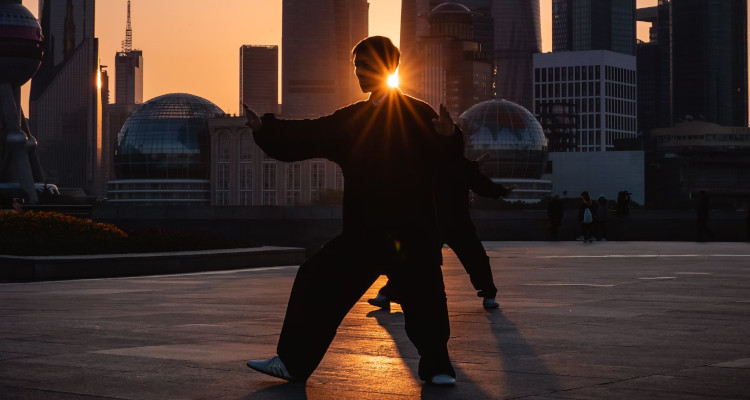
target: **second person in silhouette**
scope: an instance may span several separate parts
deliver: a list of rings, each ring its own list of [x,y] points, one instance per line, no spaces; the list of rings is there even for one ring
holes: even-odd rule
[[[455,161],[438,176],[436,198],[439,230],[442,242],[449,245],[461,262],[474,288],[478,291],[477,296],[482,298],[482,306],[488,309],[500,308],[496,299],[497,289],[494,282],[489,259],[479,237],[470,216],[470,190],[480,196],[497,199],[509,195],[515,187],[507,188],[493,181],[481,172],[479,165],[483,157],[476,161],[471,161],[463,157]],[[390,302],[401,302],[389,281],[379,291],[377,297],[367,300],[371,305],[385,309],[390,309]]]

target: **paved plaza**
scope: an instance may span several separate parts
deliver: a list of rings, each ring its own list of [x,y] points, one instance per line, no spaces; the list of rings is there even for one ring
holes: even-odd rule
[[[446,247],[444,271],[452,330],[449,348],[458,375],[455,388],[424,386],[416,376],[417,356],[403,329],[403,316],[398,305],[387,311],[376,310],[366,302],[386,280],[382,277],[348,314],[324,360],[306,385],[287,383],[249,370],[244,362],[273,354],[296,267],[288,266],[180,275],[0,284],[0,399],[249,399],[517,399],[540,400],[565,399],[750,399],[750,243],[644,242],[485,242],[498,286],[501,310],[485,311],[455,255]],[[326,304],[320,304],[320,313],[326,313]]]

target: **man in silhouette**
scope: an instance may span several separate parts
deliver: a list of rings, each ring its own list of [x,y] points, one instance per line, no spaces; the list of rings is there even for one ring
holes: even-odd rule
[[[404,312],[406,333],[420,354],[418,374],[422,380],[435,385],[453,385],[456,377],[446,348],[450,332],[445,291],[440,266],[442,262],[433,198],[435,190],[434,178],[444,166],[452,163],[461,156],[461,133],[442,104],[438,115],[428,104],[388,87],[387,78],[397,69],[400,53],[388,38],[376,36],[362,40],[352,51],[355,73],[363,93],[370,93],[369,99],[344,107],[327,116],[311,120],[280,120],[269,114],[260,117],[246,106],[247,124],[253,131],[256,143],[269,155],[279,160],[289,162],[313,158],[326,158],[340,165],[346,181],[343,204],[343,231],[303,264],[299,269],[293,285],[275,356],[265,360],[248,361],[248,366],[263,373],[291,381],[305,381],[317,367],[334,337],[338,326],[351,308],[381,274],[387,275],[400,295]]]

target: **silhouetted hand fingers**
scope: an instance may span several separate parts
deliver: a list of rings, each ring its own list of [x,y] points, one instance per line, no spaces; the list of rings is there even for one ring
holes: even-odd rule
[[[454,131],[453,122],[452,118],[446,107],[441,103],[439,109],[438,118],[432,120],[434,126],[438,134],[442,136],[448,136],[452,135]]]
[[[246,125],[254,131],[260,130],[262,123],[260,116],[253,110],[248,107],[247,104],[243,103],[243,107],[245,111],[245,115],[247,119]]]

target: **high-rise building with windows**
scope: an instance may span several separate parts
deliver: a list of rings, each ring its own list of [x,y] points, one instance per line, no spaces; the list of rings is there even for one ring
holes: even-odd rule
[[[635,56],[635,27],[635,0],[553,0],[552,20],[553,34],[553,51],[609,50]]]
[[[313,117],[329,113],[338,108],[357,100],[364,98],[353,71],[350,53],[353,46],[368,35],[368,0],[282,0],[282,113],[288,117]]]
[[[243,45],[240,49],[239,97],[240,101],[240,109],[242,109],[242,104],[246,103],[261,115],[265,113],[278,113],[278,46],[263,46]]]
[[[117,52],[115,58],[115,104],[143,104],[143,56],[142,51],[138,50],[125,51]]]
[[[671,27],[670,17],[671,13],[671,8],[668,0],[659,0],[657,6],[637,9],[636,18],[639,22],[651,23],[649,41],[638,41],[636,48],[637,53],[638,91],[638,132],[644,136],[648,150],[653,150],[653,144],[650,140],[650,131],[655,128],[672,126],[673,111],[672,88],[673,82],[672,78]]]
[[[430,14],[430,34],[421,38],[419,48],[424,67],[422,77],[421,97],[434,106],[443,103],[455,118],[475,104],[492,98],[492,72],[491,63],[480,50],[480,44],[472,40],[473,34],[472,16],[470,10],[461,4],[445,3],[434,8]]]
[[[38,153],[48,181],[64,188],[80,188],[90,195],[99,195],[103,185],[101,179],[102,123],[99,67],[98,40],[94,36],[94,24],[95,0],[39,0],[39,12],[44,38],[45,53],[42,65],[31,82],[30,97],[30,126],[39,143]]]
[[[541,51],[541,29],[539,0],[506,0],[506,1],[492,1],[492,17],[494,21],[494,43],[493,58],[496,71],[496,96],[516,103],[531,111],[533,107],[533,55]]]
[[[471,40],[480,43],[480,51],[491,61],[493,76],[493,96],[506,99],[521,105],[528,109],[532,108],[532,55],[541,51],[541,33],[539,0],[508,0],[502,1],[480,0],[457,0],[452,2],[464,5],[472,12],[473,35]],[[440,0],[402,0],[401,36],[402,64],[400,71],[402,86],[406,92],[421,95],[416,89],[420,87],[425,61],[419,51],[419,43],[423,37],[429,36],[429,15],[431,10],[445,2]]]
[[[671,0],[671,42],[673,66],[673,109],[675,122],[691,118],[728,126],[748,126],[748,83],[747,0]]]
[[[541,53],[534,55],[534,87],[535,101],[534,114],[539,116],[548,104],[575,104],[577,125],[576,130],[576,151],[600,151],[615,150],[617,140],[635,139],[637,133],[636,86],[636,57],[605,50],[593,50],[589,51]]]

